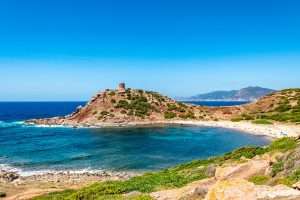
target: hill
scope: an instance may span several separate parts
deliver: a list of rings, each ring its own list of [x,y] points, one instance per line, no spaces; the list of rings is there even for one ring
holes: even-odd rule
[[[226,120],[238,121],[245,120],[267,120],[298,123],[300,122],[300,89],[289,89],[271,93],[252,103],[239,106],[217,107],[213,107],[197,106],[179,102],[155,92],[127,88],[108,89],[95,95],[84,107],[80,107],[74,112],[67,116],[44,119],[35,119],[26,121],[29,123],[49,125],[92,126],[114,126],[143,123],[145,124],[154,123],[168,123],[168,121],[181,120],[209,121]]]
[[[264,119],[283,122],[289,122],[300,123],[300,89],[287,89],[280,91],[276,92],[263,97],[256,102],[243,106],[244,109],[242,114],[240,115],[241,119],[247,120]]]
[[[134,122],[152,122],[173,119],[209,119],[210,115],[206,114],[206,109],[178,102],[172,99],[162,95],[156,92],[127,88],[125,86],[117,89],[106,89],[105,91],[97,93],[84,107],[79,107],[76,111],[69,115],[62,117],[58,117],[47,119],[42,119],[30,120],[27,122],[31,123],[53,125],[81,125],[86,126],[104,124],[118,124]]]
[[[275,92],[275,90],[259,87],[247,87],[239,90],[223,91],[216,91],[203,94],[201,94],[186,98],[183,99],[186,100],[192,100],[190,101],[199,100],[214,100],[233,101],[253,101],[258,99],[261,97],[271,93]]]

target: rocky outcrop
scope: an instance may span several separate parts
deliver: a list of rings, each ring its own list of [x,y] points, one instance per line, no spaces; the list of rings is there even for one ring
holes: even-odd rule
[[[214,178],[208,178],[210,179],[199,180],[201,181],[196,181],[186,186],[179,189],[173,189],[160,191],[152,193],[151,194],[152,198],[153,198],[157,200],[180,200],[187,199],[185,200],[203,199],[206,195],[210,187],[214,185],[216,183],[216,179]]]
[[[218,167],[216,171],[216,175],[215,176],[217,180],[224,180],[232,178],[240,178],[247,179],[252,176],[254,175],[261,174],[265,174],[268,169],[270,165],[270,164],[269,160],[261,159],[254,159],[247,162],[240,164],[231,164],[226,166]]]
[[[4,183],[8,183],[13,181],[19,178],[19,175],[18,174],[14,172],[10,172],[1,170],[0,173],[0,184],[1,182]]]
[[[278,185],[273,187],[269,186],[258,186],[243,179],[232,179],[226,180],[219,181],[209,190],[205,200],[300,200],[300,191],[293,189],[283,185]]]
[[[218,184],[224,180],[238,179],[247,179],[254,175],[261,174],[265,174],[270,165],[269,159],[265,158],[258,158],[251,160],[246,161],[240,164],[236,164],[232,163],[232,164],[219,167],[216,168],[212,165],[207,168],[211,170],[207,170],[210,176],[214,177],[212,178],[206,179],[194,182],[182,188],[178,189],[174,189],[161,191],[152,193],[151,195],[154,199],[159,200],[180,200],[184,199],[186,200],[203,199],[208,192],[210,188],[214,187],[214,185],[218,180]],[[246,184],[243,188],[239,188],[243,191],[247,191]],[[252,186],[253,184],[248,183]]]

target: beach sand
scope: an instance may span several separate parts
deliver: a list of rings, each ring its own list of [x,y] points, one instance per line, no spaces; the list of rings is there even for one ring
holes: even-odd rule
[[[191,121],[185,120],[166,120],[162,121],[147,121],[133,122],[115,123],[103,122],[95,124],[85,124],[67,125],[67,127],[86,128],[94,128],[117,127],[143,127],[152,126],[175,125],[190,125],[197,126],[216,127],[232,129],[244,132],[249,134],[260,135],[266,136],[271,138],[292,137],[296,137],[300,136],[300,125],[274,122],[274,124],[255,124],[249,121],[231,122],[233,121],[207,121],[189,120]],[[40,126],[46,126],[44,125],[37,125]],[[51,125],[48,127],[52,127]],[[62,125],[57,125],[60,126]]]

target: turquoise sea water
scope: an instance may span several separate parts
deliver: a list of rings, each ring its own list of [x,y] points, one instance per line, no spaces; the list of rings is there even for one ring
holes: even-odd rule
[[[266,145],[269,141],[266,137],[255,136],[228,129],[206,127],[184,126],[169,126],[145,128],[114,128],[92,129],[52,128],[28,126],[19,121],[26,119],[43,116],[47,117],[66,114],[72,110],[81,103],[65,102],[63,103],[0,103],[0,168],[13,168],[25,173],[52,170],[81,170],[85,169],[90,170],[114,170],[127,171],[138,170],[142,171],[149,170],[156,170],[196,159],[206,158],[212,156],[219,155],[245,145]]]

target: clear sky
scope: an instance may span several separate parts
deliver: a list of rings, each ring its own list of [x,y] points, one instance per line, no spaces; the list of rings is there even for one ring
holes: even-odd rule
[[[97,91],[107,88],[114,88],[118,82],[125,81],[129,87],[155,90],[171,96],[187,96],[212,90],[233,89],[249,86],[260,86],[278,89],[293,87],[300,87],[300,1],[293,0],[189,0],[45,0],[0,0],[0,101],[79,100],[86,100]]]

